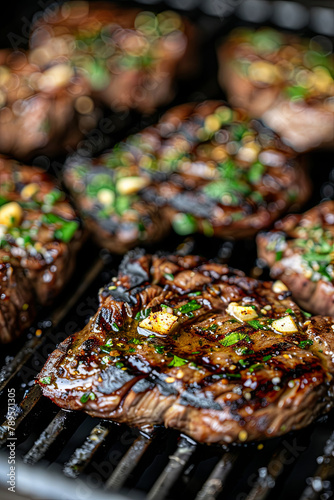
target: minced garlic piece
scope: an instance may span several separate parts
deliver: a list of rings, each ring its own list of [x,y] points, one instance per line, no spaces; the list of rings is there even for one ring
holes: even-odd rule
[[[228,306],[226,310],[226,311],[229,315],[233,316],[240,321],[248,321],[257,318],[258,316],[257,312],[251,307],[249,306],[241,306],[234,302],[231,302]]]
[[[148,317],[139,323],[139,326],[148,330],[158,333],[162,334],[166,334],[172,330],[176,325],[178,321],[178,317],[170,313],[166,312],[158,311],[160,312],[151,312]]]

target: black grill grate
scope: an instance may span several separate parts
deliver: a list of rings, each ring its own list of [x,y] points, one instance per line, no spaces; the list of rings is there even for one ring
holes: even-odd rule
[[[40,386],[32,385],[34,378],[55,346],[70,334],[84,326],[86,320],[97,308],[97,291],[110,277],[119,263],[118,259],[107,263],[97,256],[97,249],[89,247],[82,252],[76,276],[62,301],[51,311],[41,311],[38,326],[44,333],[38,337],[32,331],[27,341],[22,338],[14,346],[8,347],[11,357],[0,354],[0,417],[4,423],[0,428],[0,499],[7,498],[8,451],[7,400],[8,389],[15,389],[16,406],[15,411],[16,465],[18,497],[9,491],[9,499],[40,498],[44,500],[75,499],[114,500],[128,498],[188,500],[278,500],[326,500],[333,497],[334,457],[334,413],[300,432],[262,443],[225,449],[221,447],[199,445],[190,439],[171,430],[158,428],[146,433],[110,422],[91,418],[82,413],[61,410],[41,395]],[[199,79],[179,93],[174,105],[184,100],[222,97],[216,79],[217,69],[214,52],[214,38],[241,23],[255,22],[272,24],[309,33],[316,28],[322,34],[334,36],[334,28],[330,32],[332,11],[328,2],[307,2],[301,9],[307,13],[301,26],[301,16],[285,16],[284,11],[289,3],[298,15],[301,5],[297,2],[277,2],[266,0],[251,0],[244,2],[236,0],[186,0],[184,10],[191,10],[191,16],[203,28],[206,41],[205,50],[210,49],[205,58],[208,68]],[[210,241],[210,246],[199,236],[182,244],[181,251],[225,258],[232,254],[231,265],[249,271],[254,264],[256,257],[253,240],[238,243]],[[324,197],[334,197],[334,189],[331,153],[317,152],[311,155],[311,166],[313,171],[314,195],[307,208],[317,203]],[[164,6],[155,0],[145,0],[145,5],[159,3],[158,7],[183,8],[182,2],[167,0]],[[183,243],[176,238],[164,244],[164,250],[172,250]],[[137,128],[146,124],[145,119],[133,125]],[[27,10],[37,10],[32,2]],[[85,276],[81,277],[82,269],[87,269]],[[325,13],[327,22],[322,22]],[[236,15],[228,18],[236,10]]]
[[[90,493],[88,497],[98,500],[99,496],[108,491],[111,499],[120,490],[129,498],[136,498],[139,491],[149,500],[192,498],[196,500],[218,499],[259,500],[280,498],[309,500],[318,499],[324,500],[331,497],[331,480],[334,474],[334,436],[331,432],[333,418],[331,414],[316,425],[301,432],[255,445],[232,447],[228,450],[221,447],[200,445],[183,435],[179,435],[173,431],[157,428],[146,433],[111,422],[91,418],[81,413],[59,409],[47,399],[42,397],[40,386],[33,385],[15,410],[15,430],[17,457],[18,485],[20,485],[20,471],[31,470],[32,479],[39,473],[41,465],[53,471],[53,482],[57,480],[60,471],[75,484],[84,484]],[[46,329],[42,337],[29,339],[2,373],[2,405],[5,401],[8,388],[14,388],[18,395],[24,392],[24,387],[20,387],[25,368],[33,365],[55,330],[61,329],[82,305],[82,299],[93,289],[95,294],[105,276],[102,260],[96,260],[88,271],[75,295],[53,313],[54,325]],[[10,435],[6,419],[0,429],[0,444],[5,449]],[[8,464],[4,459],[6,451],[0,456],[1,483]],[[290,492],[284,492],[285,481],[296,484]],[[36,487],[35,498],[54,498],[41,495],[43,488]],[[190,242],[182,248],[189,252]],[[74,498],[85,498],[78,493]],[[296,466],[304,472],[295,472]]]

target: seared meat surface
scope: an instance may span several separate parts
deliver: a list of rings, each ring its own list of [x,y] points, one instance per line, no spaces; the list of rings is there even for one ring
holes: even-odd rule
[[[7,343],[18,337],[24,329],[30,326],[35,316],[35,297],[30,283],[16,259],[11,256],[10,253],[0,250],[0,343]]]
[[[255,29],[241,28],[232,32],[224,43],[218,49],[218,56],[220,65],[219,78],[222,87],[226,89],[230,102],[245,109],[250,115],[261,119],[280,135],[282,139],[298,151],[309,150],[324,144],[334,145],[334,111],[333,107],[334,87],[334,59],[332,54],[328,54],[328,50],[318,45],[314,39],[310,40],[301,38],[293,34],[284,34],[270,28]]]
[[[100,308],[84,329],[66,339],[50,356],[38,378],[44,394],[63,408],[83,410],[92,415],[138,426],[160,424],[177,429],[202,442],[229,443],[260,439],[281,434],[305,426],[332,406],[333,396],[332,382],[334,337],[332,319],[318,316],[308,320],[286,292],[281,292],[275,284],[247,278],[241,272],[229,270],[226,266],[194,256],[152,256],[138,250],[130,252],[124,259],[117,278],[100,290]]]
[[[155,126],[149,127],[118,144],[108,153],[92,161],[76,157],[68,161],[65,176],[66,185],[76,198],[81,211],[88,219],[96,239],[102,244],[115,251],[124,251],[125,246],[122,241],[128,239],[128,248],[135,246],[138,242],[160,239],[171,224],[176,232],[182,235],[200,232],[208,236],[226,237],[230,236],[240,238],[254,235],[260,230],[268,226],[290,207],[296,207],[304,202],[309,194],[309,182],[300,158],[289,148],[281,143],[277,136],[258,122],[248,120],[241,112],[232,109],[220,101],[207,101],[200,104],[185,104],[169,110]]]
[[[150,182],[148,175],[143,175],[137,165],[120,163],[110,168],[110,156],[106,154],[98,158],[91,160],[74,156],[67,160],[66,168],[64,172],[64,181],[72,194],[83,218],[97,243],[115,253],[123,254],[139,244],[151,244],[161,239],[166,235],[170,228],[169,222],[163,214],[162,210],[153,203],[148,203],[141,199],[138,193]]]
[[[23,166],[12,160],[0,158],[0,263],[2,271],[8,278],[2,277],[4,290],[0,297],[0,308],[19,308],[18,315],[22,315],[21,306],[26,310],[31,302],[36,300],[43,305],[50,304],[63,288],[73,271],[77,252],[83,241],[83,232],[77,215],[65,195],[45,172],[39,168]],[[24,319],[7,317],[7,328],[15,337],[21,332],[20,328],[15,331],[15,321],[28,325],[30,314],[23,312]]]
[[[175,12],[169,11],[161,12],[157,15],[152,12],[142,12],[138,9],[130,9],[113,6],[107,3],[70,2],[57,6],[38,20],[33,27],[30,42],[32,59],[42,66],[58,59],[65,60],[68,65],[75,68],[75,72],[85,79],[94,99],[100,100],[113,109],[136,108],[143,112],[152,112],[157,106],[168,103],[173,97],[175,92],[174,85],[175,79],[180,76],[191,78],[198,61],[196,51],[198,36],[192,24]]]
[[[334,201],[327,201],[313,208],[304,214],[293,214],[276,223],[273,231],[259,234],[257,239],[258,255],[271,267],[271,277],[281,279],[287,286],[300,306],[314,314],[334,315]]]

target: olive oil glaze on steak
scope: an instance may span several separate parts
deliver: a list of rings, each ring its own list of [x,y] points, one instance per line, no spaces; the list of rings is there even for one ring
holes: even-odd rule
[[[290,297],[290,293],[282,290],[278,283],[262,282],[246,277],[239,271],[233,271],[226,266],[194,256],[170,256],[148,255],[139,249],[129,253],[121,264],[118,277],[100,291],[100,308],[82,331],[69,337],[52,353],[38,377],[43,393],[63,408],[85,411],[91,415],[139,426],[161,424],[182,431],[200,442],[219,443],[244,442],[278,435],[307,425],[332,406],[333,394],[332,374],[334,370],[332,355],[334,347],[333,319],[318,316],[307,319]]]

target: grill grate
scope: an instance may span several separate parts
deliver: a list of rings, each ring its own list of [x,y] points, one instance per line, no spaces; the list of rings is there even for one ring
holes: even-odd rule
[[[8,452],[7,389],[15,389],[17,403],[21,400],[15,409],[15,422],[17,485],[20,490],[20,498],[69,499],[120,500],[145,497],[149,500],[178,499],[211,500],[253,500],[276,499],[325,500],[333,497],[334,457],[334,413],[303,431],[253,446],[225,449],[221,447],[200,445],[185,436],[159,428],[142,432],[110,422],[91,418],[82,413],[61,410],[43,397],[39,386],[34,385],[24,394],[48,355],[60,341],[72,332],[66,330],[70,322],[75,330],[80,329],[97,306],[96,298],[98,289],[113,272],[101,257],[94,261],[95,249],[88,249],[77,268],[87,270],[84,277],[77,275],[77,281],[73,280],[73,290],[68,290],[68,297],[51,312],[46,311],[44,320],[39,321],[44,333],[39,337],[33,335],[0,369],[0,413],[4,421],[0,429],[0,498],[7,494]],[[193,16],[204,30],[208,45],[213,46],[213,38],[223,29],[229,29],[226,16],[237,7],[237,14],[231,23],[250,22],[268,23],[307,32],[316,24],[322,34],[333,36],[328,23],[319,23],[325,11],[333,13],[323,1],[315,13],[313,1],[309,2],[315,14],[305,18],[304,24],[300,26],[300,16],[283,16],[287,4],[300,8],[300,3],[253,0],[246,2],[215,0],[206,1],[186,0]],[[313,171],[317,165],[317,175],[313,175],[315,196],[309,206],[319,203],[321,197],[334,196],[333,173],[329,170],[332,157],[324,152],[311,155]],[[217,85],[215,57],[211,49],[208,60],[211,80],[201,79],[176,99],[184,100],[222,97]],[[193,252],[209,256],[229,257],[233,245],[229,242],[222,244],[211,239],[210,245],[199,236],[195,242],[191,240],[183,241],[179,251],[185,254]],[[255,262],[254,242],[235,243],[231,265],[237,267],[250,268]],[[175,0],[165,2],[170,7],[180,7]],[[319,176],[318,165],[327,166]],[[177,237],[168,244],[177,246]],[[152,0],[145,0],[145,4],[158,2]],[[16,346],[25,342],[20,338]],[[206,17],[203,12],[216,17]]]
[[[61,469],[66,477],[77,480],[91,478],[94,463],[104,471],[105,464],[113,462],[114,467],[108,469],[102,478],[98,492],[94,491],[94,498],[104,490],[109,491],[112,499],[115,492],[126,490],[130,498],[137,498],[132,486],[138,484],[148,500],[159,500],[182,497],[182,487],[189,491],[189,497],[198,500],[229,498],[252,500],[263,500],[269,498],[280,498],[282,478],[291,473],[295,463],[302,459],[300,453],[285,461],[286,452],[292,449],[295,436],[287,437],[260,445],[265,449],[269,443],[268,451],[262,456],[254,446],[232,448],[228,451],[220,447],[205,447],[184,436],[158,428],[145,433],[134,430],[130,431],[126,426],[88,417],[81,413],[56,409],[54,405],[41,396],[41,388],[34,384],[15,410],[15,429],[18,446],[24,464],[37,467],[39,463]],[[53,327],[47,329],[44,336],[38,339],[32,350],[32,339],[19,351],[4,375],[2,382],[3,389],[19,386],[20,372],[27,362],[32,360],[45,343],[49,333],[58,328],[71,316],[92,284],[97,287],[96,280],[103,279],[103,262],[99,259],[89,269],[80,287],[65,308],[59,308],[54,314]],[[331,479],[334,474],[334,434],[330,434],[331,415],[326,421],[328,436],[320,456],[312,455],[312,478],[305,476],[299,494],[301,500],[328,499],[331,495]],[[121,441],[125,431],[129,436],[118,452],[116,463],[105,458],[110,448],[116,448],[117,441]],[[5,449],[9,433],[8,420],[0,428],[0,443]],[[240,470],[246,471],[240,484],[245,493],[241,496],[234,496],[236,476],[240,475]],[[153,471],[149,480],[143,478],[143,470],[148,462]],[[26,436],[32,426],[41,431],[31,439]],[[251,463],[256,456],[251,475],[243,465]],[[212,465],[204,471],[200,471],[204,461]],[[66,451],[59,458],[59,451],[64,441]],[[318,424],[311,431],[316,434],[323,424]],[[81,434],[74,443],[70,443],[75,433]],[[51,405],[52,413],[45,412],[45,405]],[[189,248],[189,242],[180,249]],[[299,498],[288,494],[287,498]],[[2,391],[3,400],[7,391]],[[248,481],[247,487],[242,484]]]

